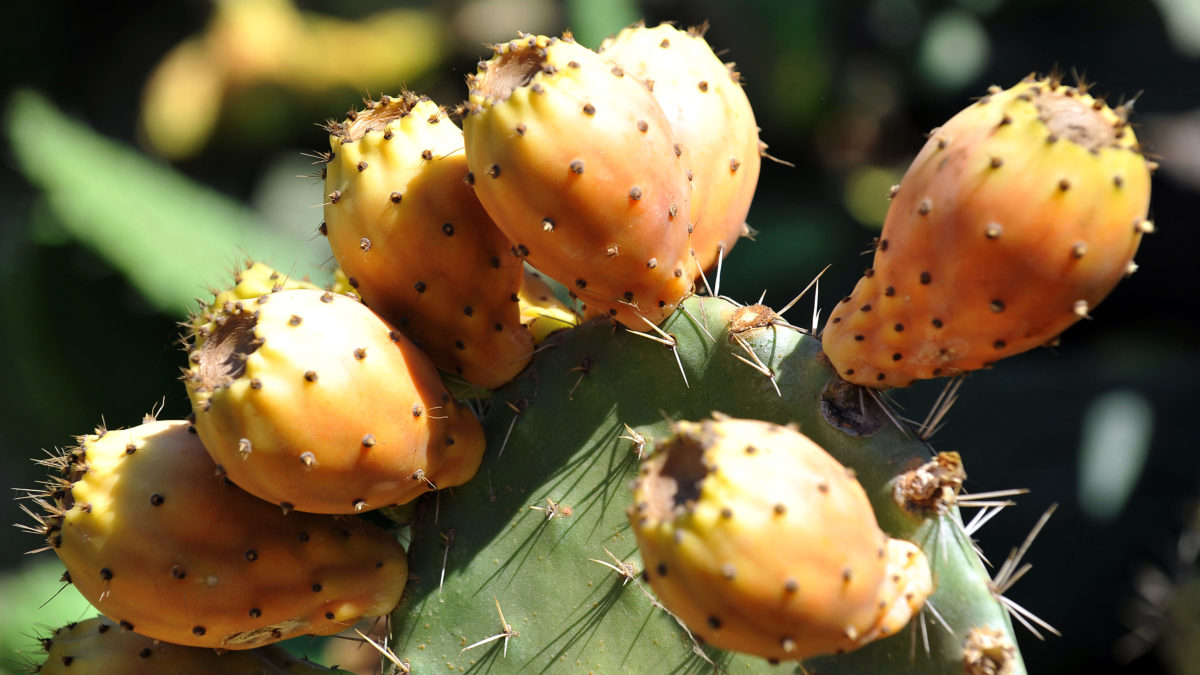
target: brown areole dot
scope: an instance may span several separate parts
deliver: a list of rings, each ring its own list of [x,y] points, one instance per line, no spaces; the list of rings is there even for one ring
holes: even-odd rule
[[[569,163],[569,167],[570,171],[576,174],[582,174],[584,171],[584,161],[576,159]]]

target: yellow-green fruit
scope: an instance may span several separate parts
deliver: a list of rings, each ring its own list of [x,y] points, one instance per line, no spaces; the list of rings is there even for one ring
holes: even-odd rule
[[[692,225],[691,246],[696,267],[709,272],[749,230],[745,222],[758,181],[762,149],[755,117],[736,71],[717,57],[699,29],[681,30],[664,22],[652,29],[640,24],[626,28],[603,42],[598,50],[603,57],[621,66],[627,74],[647,82],[669,121],[676,139],[683,149],[682,159],[693,185],[689,221]]]
[[[208,451],[240,487],[263,499],[287,508],[320,513],[352,513],[409,501],[430,490],[462,484],[475,474],[485,449],[482,429],[473,414],[449,395],[429,357],[393,327],[352,297],[314,290],[284,290],[221,310],[200,332],[189,353],[190,367],[185,379],[195,415],[196,428]]]
[[[320,289],[306,278],[295,278],[280,272],[265,263],[248,260],[241,267],[234,270],[233,285],[225,288],[212,290],[213,299],[206,303],[199,301],[201,308],[191,319],[193,328],[197,328],[212,320],[213,315],[228,304],[254,299],[262,295],[280,290],[301,288],[312,289]]]
[[[361,296],[356,289],[351,283],[349,278],[340,266],[334,269],[334,278],[328,290],[339,294],[352,296],[361,300]]]
[[[1112,109],[1080,89],[1032,77],[1005,91],[997,88],[932,132],[895,192],[870,268],[831,314],[822,334],[823,349],[842,377],[856,384],[879,388],[906,386],[914,380],[947,376],[987,367],[998,360],[1048,343],[1091,311],[1129,271],[1142,235],[1154,229],[1147,217],[1150,195],[1150,162],[1142,155],[1123,108]]]
[[[654,455],[644,463],[635,486],[630,518],[651,586],[666,607],[709,645],[786,661],[850,650],[900,630],[933,590],[929,567],[921,551],[910,542],[890,538],[878,527],[868,497],[851,472],[793,427],[722,417],[698,423],[678,422],[667,440],[656,445]]]
[[[401,330],[428,354],[437,366],[483,388],[495,388],[512,379],[527,363],[533,351],[532,337],[521,322],[515,296],[521,283],[523,265],[506,236],[498,229],[475,196],[469,179],[462,132],[434,102],[407,92],[397,98],[386,97],[331,128],[331,156],[326,168],[325,228],[334,256],[364,303]]]
[[[45,463],[57,465],[63,472],[47,481],[49,492],[41,502],[47,514],[40,518],[48,543],[66,566],[68,578],[88,601],[123,628],[151,638],[182,645],[226,649],[249,649],[304,634],[328,635],[345,630],[365,616],[382,616],[397,604],[408,577],[405,550],[389,533],[364,521],[282,511],[235,486],[213,462],[187,421],[149,421],[130,429],[102,431],[80,438],[78,447]]]
[[[679,156],[685,151],[676,141],[661,107],[642,83],[596,53],[565,38],[526,36],[494,47],[495,53],[468,81],[470,91],[464,127],[467,159],[473,174],[476,194],[499,228],[514,242],[516,250],[541,272],[565,285],[591,308],[639,331],[662,322],[691,289],[688,222],[691,189]]]
[[[211,675],[316,675],[320,673],[345,673],[296,657],[281,647],[273,645],[247,650],[224,652],[207,648],[181,646],[149,638],[123,628],[110,619],[102,616],[68,624],[55,630],[51,635],[40,640],[46,654],[45,660],[37,666],[36,672],[45,675]]]
[[[559,300],[550,284],[534,270],[526,268],[518,295],[521,320],[533,337],[534,345],[540,345],[550,334],[578,325],[579,317],[568,305]]]

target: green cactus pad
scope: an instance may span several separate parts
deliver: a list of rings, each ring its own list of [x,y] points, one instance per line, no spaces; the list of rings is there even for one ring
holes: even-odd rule
[[[494,393],[484,419],[490,449],[478,474],[469,484],[428,496],[419,506],[409,555],[413,577],[394,616],[393,649],[418,672],[431,668],[503,672],[613,672],[623,669],[663,672],[711,671],[714,665],[730,672],[761,672],[769,666],[762,659],[701,648],[656,601],[640,578],[641,565],[625,511],[631,501],[629,485],[638,465],[635,437],[665,437],[671,420],[704,418],[715,412],[793,424],[855,472],[872,500],[881,527],[891,536],[915,541],[928,555],[938,588],[930,600],[946,625],[924,612],[929,645],[915,621],[899,633],[848,654],[812,660],[805,665],[822,673],[962,673],[966,638],[972,628],[989,627],[1011,646],[1016,643],[1007,614],[988,588],[989,579],[963,530],[956,509],[923,520],[904,511],[892,497],[895,477],[932,456],[933,451],[892,424],[869,396],[834,379],[817,340],[782,325],[767,308],[741,308],[723,299],[693,297],[661,327],[678,342],[675,348],[603,323],[591,323],[556,336],[515,382]],[[753,361],[756,356],[774,375],[774,382],[737,356]],[[1024,673],[1018,652],[1013,649],[1006,673]],[[621,563],[632,563],[635,579],[617,573]],[[733,329],[755,354],[743,350],[728,327],[736,315]],[[778,670],[794,670],[796,663],[782,663]]]

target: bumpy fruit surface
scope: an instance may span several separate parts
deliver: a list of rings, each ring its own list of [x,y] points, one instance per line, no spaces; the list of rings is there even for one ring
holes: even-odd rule
[[[689,221],[693,227],[691,243],[697,267],[708,272],[748,230],[746,219],[757,184],[761,160],[761,145],[753,112],[733,65],[722,63],[705,40],[700,29],[681,30],[665,22],[651,29],[641,24],[629,27],[603,42],[598,51],[634,77],[647,82],[671,124],[675,139],[683,149],[682,159],[693,185]]]
[[[47,655],[44,661],[35,672],[45,675],[208,675],[216,673],[231,675],[315,675],[319,673],[343,673],[294,656],[280,646],[267,646],[249,650],[233,651],[222,653],[212,649],[181,646],[149,638],[123,628],[110,619],[101,616],[60,627],[40,641]]]
[[[521,284],[523,262],[514,255],[511,243],[490,219],[467,182],[468,171],[462,132],[437,104],[407,91],[399,97],[369,102],[368,108],[331,127],[331,153],[326,169],[325,231],[335,257],[365,303],[416,342],[439,367],[481,387],[494,388],[510,380],[527,363],[533,348],[531,336],[521,323],[515,296]]]
[[[684,151],[673,136],[667,117],[646,87],[612,63],[568,39],[530,36],[495,46],[496,54],[469,79],[470,94],[464,126],[467,158],[473,174],[476,194],[496,223],[514,243],[516,251],[542,272],[564,284],[592,309],[609,315],[627,326],[642,330],[667,318],[692,285],[688,270],[690,189],[680,157]]]
[[[90,603],[125,629],[174,644],[225,649],[249,649],[299,635],[337,633],[355,624],[361,617],[385,614],[397,603],[407,580],[406,552],[389,533],[362,520],[340,520],[320,515],[282,512],[279,508],[252,496],[226,480],[186,421],[150,421],[131,429],[104,431],[80,438],[79,447],[48,463],[58,464],[63,474],[51,478],[42,521],[48,542],[66,566],[69,579]]]
[[[185,379],[195,414],[196,429],[208,450],[236,484],[259,497],[288,508],[321,513],[351,513],[409,501],[433,488],[459,485],[474,476],[484,449],[482,430],[471,412],[450,397],[431,361],[413,343],[355,299],[318,290],[285,290],[222,310],[200,330],[189,354],[191,365]]]
[[[224,307],[231,306],[236,302],[252,300],[262,295],[282,290],[302,288],[315,290],[320,288],[305,278],[293,278],[262,262],[247,260],[242,266],[234,270],[233,285],[225,288],[212,290],[213,298],[208,302],[198,301],[202,308],[191,317],[192,328],[196,329],[212,320],[213,316]]]
[[[808,438],[791,428],[760,421],[719,418],[699,423],[680,422],[643,465],[635,489],[630,517],[651,586],[664,604],[698,636],[715,646],[784,661],[853,649],[900,630],[933,590],[928,564],[920,550],[910,542],[889,538],[878,526],[866,493],[849,471]]]
[[[1150,167],[1125,119],[1126,107],[1114,110],[1080,90],[1051,80],[1030,78],[1003,92],[997,88],[934,131],[895,192],[871,266],[854,290],[833,311],[822,335],[825,352],[844,379],[877,388],[904,386],[917,379],[952,375],[985,367],[997,360],[1048,343],[1095,307],[1133,267],[1132,259],[1143,234],[1154,229],[1146,219],[1150,189]]]

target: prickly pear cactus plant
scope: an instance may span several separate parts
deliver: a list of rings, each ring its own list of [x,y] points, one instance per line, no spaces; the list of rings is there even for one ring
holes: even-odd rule
[[[880,527],[891,538],[913,543],[927,558],[935,590],[900,633],[838,656],[804,661],[823,672],[962,672],[966,636],[972,628],[996,632],[1013,649],[1005,667],[1023,673],[1011,624],[959,518],[952,487],[928,508],[915,508],[896,498],[896,488],[907,469],[917,470],[933,456],[928,446],[893,423],[876,400],[838,378],[822,355],[820,341],[786,324],[763,306],[740,307],[724,299],[692,297],[661,328],[660,341],[627,332],[615,334],[605,322],[594,321],[551,338],[551,344],[513,383],[495,392],[484,421],[490,450],[476,480],[425,506],[415,521],[410,556],[414,577],[394,615],[394,649],[415,667],[476,667],[494,662],[513,672],[548,669],[608,671],[655,663],[665,671],[711,669],[709,661],[732,672],[759,672],[771,664],[762,657],[715,650],[701,640],[714,631],[706,619],[686,629],[652,588],[663,570],[645,565],[627,511],[638,508],[629,485],[638,477],[640,460],[670,440],[673,421],[709,419],[713,412],[795,426],[853,472],[871,504]],[[798,541],[794,552],[781,539],[769,555],[803,561],[806,547]],[[803,597],[830,580],[798,576],[796,593]],[[931,647],[911,652],[913,631]],[[764,479],[738,488],[754,492],[771,479]],[[773,637],[783,659],[786,632]],[[689,589],[694,597],[712,592],[703,586]],[[832,643],[827,653],[846,647]]]
[[[469,80],[462,136],[441,110],[416,94],[381,100],[333,129],[325,229],[341,262],[331,292],[280,279],[265,267],[251,266],[185,325],[192,419],[85,437],[77,449],[41,461],[58,472],[29,496],[45,511],[31,527],[66,563],[68,579],[105,615],[92,636],[68,628],[47,639],[46,673],[101,652],[103,633],[144,631],[152,659],[205,665],[213,654],[160,649],[151,641],[246,650],[295,635],[336,633],[364,615],[390,614],[390,634],[377,647],[383,672],[766,672],[1021,675],[1025,672],[1013,620],[1040,636],[1054,627],[1003,595],[1026,571],[1020,560],[1048,515],[992,574],[971,535],[1019,490],[964,493],[970,451],[937,453],[928,440],[949,406],[941,399],[923,425],[904,420],[879,389],[972,370],[1048,341],[1090,311],[1128,270],[1147,221],[1151,164],[1141,155],[1125,117],[1080,90],[1037,78],[991,93],[936,130],[897,190],[872,267],[820,331],[790,324],[771,308],[715,295],[700,272],[729,251],[753,191],[761,144],[737,80],[694,31],[636,26],[605,45],[615,60],[563,38],[525,35],[500,45]],[[472,356],[456,362],[430,353],[485,313],[502,337],[472,333]],[[418,342],[388,322],[426,302]],[[454,282],[435,299],[426,274]],[[95,658],[114,665],[131,656],[108,652]]]

